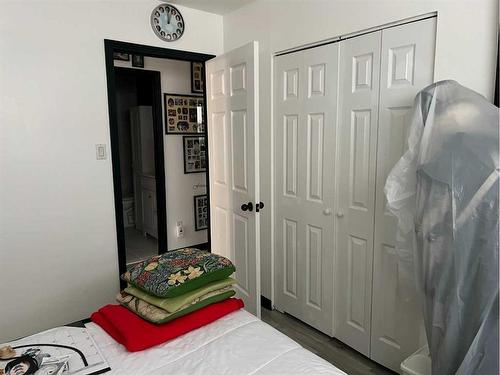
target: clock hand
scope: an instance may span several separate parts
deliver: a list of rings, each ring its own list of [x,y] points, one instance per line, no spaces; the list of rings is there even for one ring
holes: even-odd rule
[[[167,23],[170,24],[171,18],[171,12],[168,12],[167,15]]]

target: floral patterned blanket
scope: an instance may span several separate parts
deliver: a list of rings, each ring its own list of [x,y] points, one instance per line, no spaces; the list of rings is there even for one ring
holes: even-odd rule
[[[159,256],[155,256],[132,266],[129,270],[122,275],[122,279],[134,286],[152,295],[159,297],[176,297],[201,287],[211,282],[224,279],[230,276],[236,269],[229,259],[212,253],[193,248],[185,248],[178,250],[168,252]]]

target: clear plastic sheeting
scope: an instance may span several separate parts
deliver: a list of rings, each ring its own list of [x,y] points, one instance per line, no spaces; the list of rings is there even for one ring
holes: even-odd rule
[[[397,249],[400,261],[400,284],[403,290],[416,286],[422,307],[431,357],[433,375],[499,374],[498,353],[499,329],[498,325],[499,271],[499,110],[480,95],[452,81],[441,81],[425,88],[416,97],[409,132],[407,151],[389,174],[385,187],[388,209],[398,218]]]

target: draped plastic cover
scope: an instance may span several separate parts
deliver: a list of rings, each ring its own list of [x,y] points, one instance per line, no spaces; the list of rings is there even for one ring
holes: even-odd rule
[[[397,246],[400,262],[400,284],[404,290],[416,285],[423,310],[427,337],[431,354],[433,375],[470,374],[499,374],[498,360],[499,230],[499,110],[478,94],[452,81],[442,81],[427,87],[416,96],[408,140],[408,149],[390,173],[385,186],[388,208],[398,219]]]

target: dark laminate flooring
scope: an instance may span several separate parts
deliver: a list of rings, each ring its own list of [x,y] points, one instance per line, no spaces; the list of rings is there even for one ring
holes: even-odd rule
[[[382,366],[377,364],[341,342],[322,333],[293,317],[287,314],[283,314],[275,310],[273,312],[262,307],[262,320],[296,341],[305,348],[309,350],[331,363],[338,368],[350,375],[394,375],[395,373]]]

